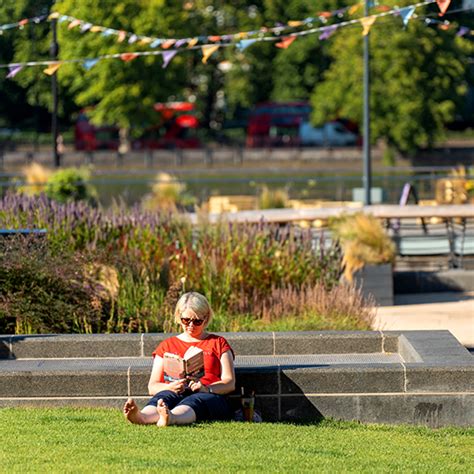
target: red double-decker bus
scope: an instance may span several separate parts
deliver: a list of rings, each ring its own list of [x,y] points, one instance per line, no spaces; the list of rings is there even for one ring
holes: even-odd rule
[[[131,141],[132,149],[138,150],[143,149],[195,148],[199,148],[201,144],[195,133],[199,125],[195,112],[194,104],[187,102],[170,102],[168,103],[155,103],[154,108],[157,112],[157,123],[144,131],[139,137]],[[95,126],[89,120],[87,113],[88,109],[84,109],[79,115],[75,127],[75,149],[87,151],[104,150],[117,150],[120,144],[119,133],[119,128],[115,126]]]

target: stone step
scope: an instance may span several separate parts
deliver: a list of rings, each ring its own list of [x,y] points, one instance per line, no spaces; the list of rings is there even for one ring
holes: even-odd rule
[[[448,331],[372,331],[368,332],[242,333],[225,335],[236,351],[237,387],[255,391],[257,407],[266,420],[313,420],[328,416],[340,419],[390,423],[420,423],[432,426],[457,425],[474,426],[474,358]],[[148,398],[147,385],[152,363],[150,355],[157,343],[168,335],[130,335],[60,336],[3,336],[4,357],[0,361],[0,407],[28,405],[39,406],[111,406],[119,408],[130,395],[143,405]],[[238,405],[238,394],[231,397]]]

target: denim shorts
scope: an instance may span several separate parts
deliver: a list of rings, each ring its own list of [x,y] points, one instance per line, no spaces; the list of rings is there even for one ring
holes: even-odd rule
[[[185,405],[191,407],[195,413],[197,421],[230,420],[233,419],[233,412],[226,396],[210,393],[197,393],[187,390],[181,394],[177,394],[169,390],[164,390],[154,395],[147,404],[146,406],[157,406],[158,400],[161,399],[166,403],[170,410],[179,405]]]

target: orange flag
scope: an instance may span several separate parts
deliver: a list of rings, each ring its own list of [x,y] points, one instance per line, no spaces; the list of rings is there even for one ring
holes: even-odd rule
[[[370,17],[365,17],[360,20],[363,27],[363,30],[362,35],[365,36],[369,33],[371,27],[374,23],[376,19],[376,16],[368,16]]]
[[[443,16],[446,12],[451,2],[451,0],[436,0],[436,2],[439,8],[441,13],[440,12],[439,16]]]
[[[161,46],[163,49],[167,49],[174,45],[176,42],[176,40],[174,39],[170,39],[165,41],[161,44]]]
[[[205,65],[207,62],[207,61],[211,55],[219,49],[219,46],[217,45],[206,45],[201,47],[203,56],[202,61]]]
[[[128,62],[133,60],[139,55],[135,53],[124,53],[120,55],[120,57],[124,62]]]
[[[73,22],[72,20],[68,26],[68,29],[72,29],[81,24],[81,21],[80,20],[74,19]]]
[[[62,63],[55,63],[50,65],[45,69],[43,71],[44,73],[50,76],[51,76],[61,67]]]
[[[127,35],[128,34],[124,31],[123,30],[119,31],[118,36],[118,37],[117,41],[119,42],[123,42],[125,39]]]
[[[287,37],[278,43],[275,44],[275,46],[279,48],[284,49],[288,48],[296,39],[296,36],[289,36],[291,37]]]
[[[349,15],[353,15],[354,14],[362,7],[362,3],[358,3],[351,6],[348,11]]]

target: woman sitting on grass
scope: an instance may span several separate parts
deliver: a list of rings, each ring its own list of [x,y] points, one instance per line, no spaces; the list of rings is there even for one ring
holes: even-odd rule
[[[235,390],[234,355],[229,343],[222,337],[207,333],[206,328],[210,321],[213,313],[207,300],[202,294],[191,292],[183,295],[178,301],[175,311],[175,322],[181,325],[182,333],[167,339],[160,343],[153,353],[154,360],[152,371],[148,385],[149,392],[152,397],[146,406],[140,411],[134,399],[128,399],[123,408],[124,415],[131,422],[137,424],[155,424],[159,426],[191,424],[197,421],[212,420],[231,420],[233,413],[225,395]],[[169,382],[164,381],[163,354],[167,352],[181,356],[192,346],[202,349],[204,354],[204,376],[197,380],[182,379]]]

